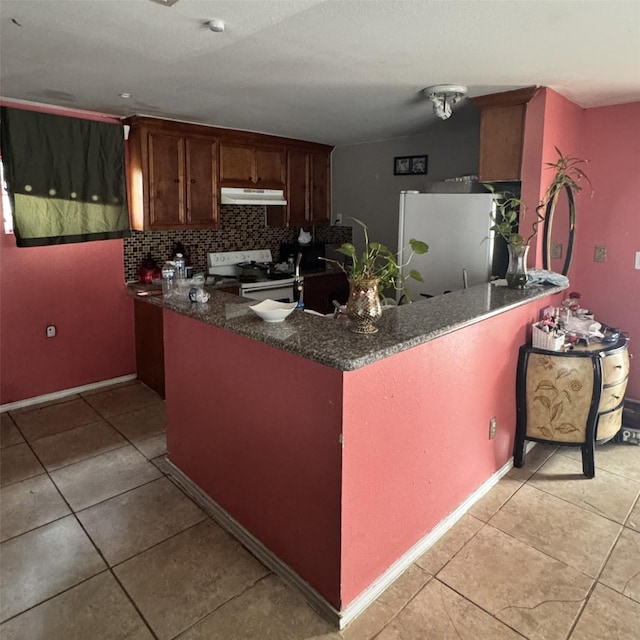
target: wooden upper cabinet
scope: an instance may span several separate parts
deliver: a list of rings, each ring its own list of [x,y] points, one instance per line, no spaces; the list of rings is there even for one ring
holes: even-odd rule
[[[330,151],[324,148],[317,151],[302,148],[298,149],[292,149],[287,150],[287,203],[284,222],[275,226],[301,226],[319,224],[328,224],[330,220],[330,168],[329,155]],[[272,225],[273,216],[269,216],[269,224]]]
[[[289,226],[303,226],[309,223],[310,215],[309,184],[310,178],[309,153],[304,150],[289,150],[287,156],[287,181],[288,185],[287,194],[287,221]]]
[[[527,104],[538,90],[535,86],[527,88],[474,98],[471,100],[481,109],[480,138],[479,178],[482,182],[514,181],[521,180],[522,161],[526,112]]]
[[[285,190],[288,206],[267,206],[268,224],[272,226],[304,226],[330,223],[330,154],[333,147],[279,137],[137,116],[133,116],[125,122],[131,126],[128,142],[128,185],[132,228],[139,230],[186,229],[217,228],[219,219],[219,186]]]
[[[185,174],[185,141],[183,137],[160,133],[148,133],[148,210],[149,228],[170,228],[174,226],[180,226],[183,222],[180,213],[184,211],[185,203],[184,182]]]
[[[217,143],[206,139],[192,138],[186,140],[186,174],[185,178],[186,190],[186,226],[206,227],[213,226],[217,223],[218,215],[216,180],[217,158]]]
[[[248,144],[242,144],[222,141],[220,145],[220,182],[222,186],[283,189],[285,180],[285,153],[284,148],[269,148]]]
[[[329,224],[331,219],[330,210],[330,155],[326,152],[313,152],[311,156],[311,220],[313,224]]]
[[[139,230],[164,230],[186,228],[215,228],[218,221],[217,190],[217,141],[213,138],[185,133],[170,123],[155,120],[149,125],[145,119],[132,119],[129,140],[129,194],[132,228]]]
[[[279,149],[263,148],[257,147],[255,150],[256,174],[256,183],[259,188],[270,188],[283,189],[285,182],[285,149]]]

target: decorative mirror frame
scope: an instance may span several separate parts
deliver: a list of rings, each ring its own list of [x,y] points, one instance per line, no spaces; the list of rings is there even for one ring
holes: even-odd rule
[[[543,241],[543,269],[547,270],[551,270],[551,236],[553,224],[553,218],[558,197],[564,192],[567,196],[569,209],[569,231],[567,248],[564,265],[561,273],[567,276],[571,263],[574,245],[574,241],[576,217],[576,212],[575,201],[573,191],[569,186],[565,186],[563,190],[557,191],[547,204],[546,208],[545,217]]]

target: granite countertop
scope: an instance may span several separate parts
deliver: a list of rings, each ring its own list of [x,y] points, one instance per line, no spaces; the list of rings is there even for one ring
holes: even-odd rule
[[[354,370],[449,333],[543,297],[562,291],[565,287],[545,286],[522,290],[513,290],[488,284],[481,285],[397,307],[386,308],[379,324],[379,332],[371,335],[357,335],[348,329],[346,319],[341,318],[337,320],[296,310],[282,323],[274,324],[265,323],[250,310],[249,306],[258,302],[219,291],[212,287],[204,287],[212,295],[208,303],[193,303],[189,301],[163,300],[161,295],[144,295],[140,299],[198,320],[334,368],[346,371]],[[148,285],[128,285],[129,294],[135,297],[142,291],[154,290]]]

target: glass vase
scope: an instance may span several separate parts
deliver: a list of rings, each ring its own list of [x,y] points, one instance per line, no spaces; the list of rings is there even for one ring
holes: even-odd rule
[[[522,289],[526,288],[527,282],[527,261],[529,245],[518,245],[507,243],[509,260],[506,275],[507,287],[514,289]]]
[[[377,278],[373,279],[361,279],[355,280],[349,279],[349,297],[346,306],[346,314],[350,321],[350,330],[356,333],[371,334],[378,331],[376,324],[381,319],[382,311],[378,288],[379,282]]]

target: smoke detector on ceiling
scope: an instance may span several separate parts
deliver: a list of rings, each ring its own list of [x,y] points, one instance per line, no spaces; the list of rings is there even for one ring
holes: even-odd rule
[[[435,85],[424,89],[423,94],[432,101],[435,114],[440,118],[444,120],[449,118],[452,113],[452,107],[467,95],[468,87],[461,85],[444,84],[440,85]]]
[[[208,21],[207,20],[206,24],[211,31],[216,32],[224,32],[225,28],[225,22],[220,19],[212,19]]]

